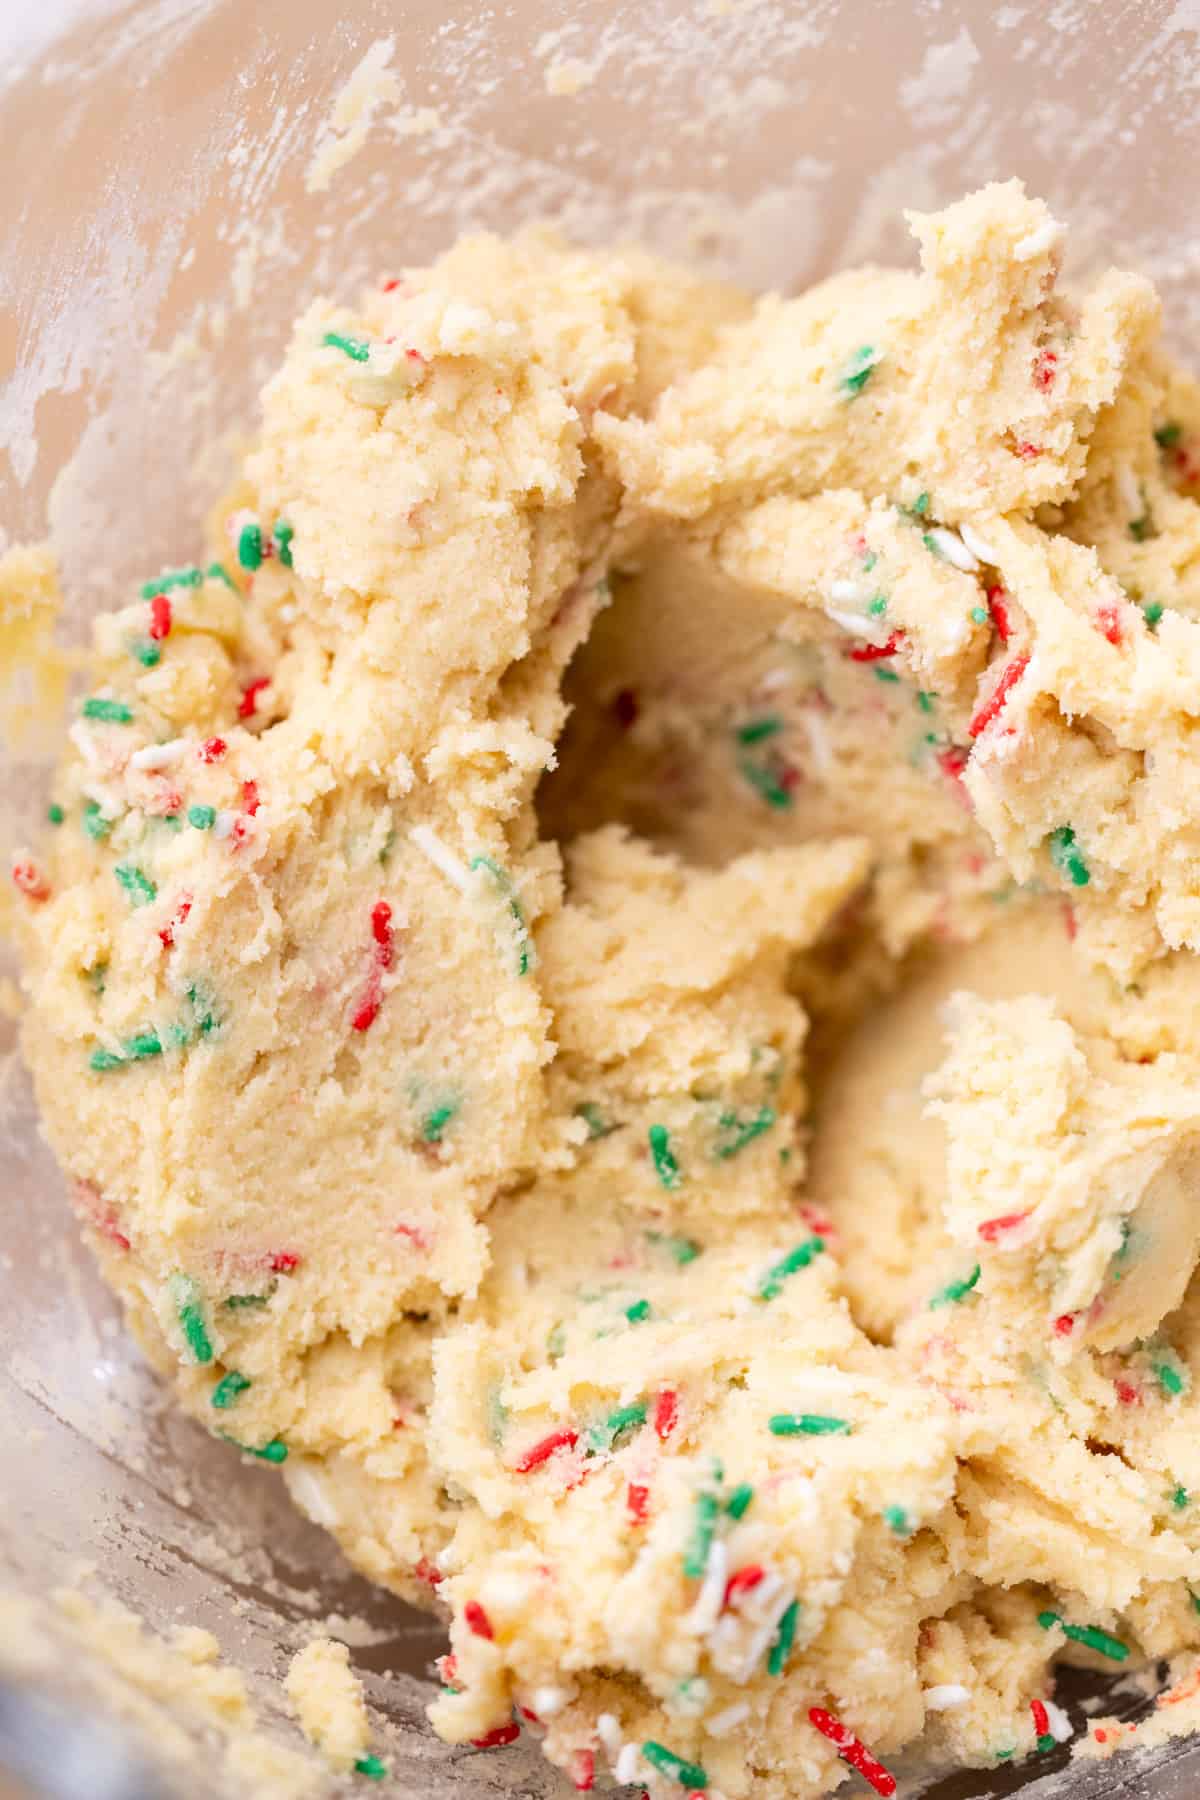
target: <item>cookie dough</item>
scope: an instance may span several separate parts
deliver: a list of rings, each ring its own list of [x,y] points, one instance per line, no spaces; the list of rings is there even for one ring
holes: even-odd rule
[[[83,1222],[139,1338],[196,1418],[268,1463],[364,1571],[451,1622],[434,1725],[446,1738],[493,1749],[530,1729],[582,1791],[609,1775],[663,1799],[812,1800],[857,1773],[888,1795],[888,1757],[914,1741],[978,1766],[1051,1752],[1073,1729],[1052,1694],[1057,1661],[1120,1667],[1200,1647],[1200,1291],[1193,1277],[1200,1243],[1200,762],[1200,391],[1163,357],[1153,288],[1125,273],[1070,291],[1059,284],[1060,226],[1014,182],[913,220],[920,272],[867,269],[757,303],[635,252],[579,253],[547,233],[470,240],[347,307],[314,303],[264,394],[261,429],[200,562],[155,574],[102,618],[43,842],[14,860],[28,993],[24,1048]],[[318,1650],[295,1678],[312,1713]]]

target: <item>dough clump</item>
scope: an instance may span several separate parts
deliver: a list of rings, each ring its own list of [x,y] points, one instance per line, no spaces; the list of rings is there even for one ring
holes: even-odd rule
[[[887,1795],[886,1759],[914,1741],[979,1767],[1050,1752],[1072,1726],[1051,1695],[1062,1657],[1109,1668],[1200,1649],[1200,1203],[1200,510],[1200,390],[1163,356],[1153,288],[1129,273],[1063,288],[1058,224],[1013,181],[912,220],[920,271],[865,269],[758,302],[635,252],[578,252],[547,233],[471,239],[350,306],[312,304],[263,395],[261,427],[200,563],[155,574],[100,619],[44,842],[14,861],[28,996],[24,1049],[82,1220],[139,1339],[195,1418],[268,1463],[364,1572],[451,1622],[433,1725],[448,1740],[497,1747],[529,1728],[582,1791],[608,1773],[663,1800],[814,1800],[857,1771]],[[342,1767],[367,1743],[334,1645],[293,1666],[292,1694]],[[22,552],[3,585],[44,609],[48,569]]]

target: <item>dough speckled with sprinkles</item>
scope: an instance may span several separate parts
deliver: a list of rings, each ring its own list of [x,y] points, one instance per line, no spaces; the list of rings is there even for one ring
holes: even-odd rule
[[[576,252],[548,233],[469,240],[348,305],[312,304],[264,395],[260,430],[198,562],[142,576],[100,620],[40,843],[14,849],[11,902],[26,953],[25,1053],[82,1222],[140,1340],[192,1414],[239,1453],[277,1465],[296,1503],[370,1576],[449,1620],[434,1726],[448,1740],[495,1752],[528,1730],[583,1792],[610,1776],[663,1800],[812,1800],[848,1780],[893,1794],[889,1759],[915,1741],[979,1767],[1052,1753],[1075,1728],[1052,1694],[1059,1661],[1113,1668],[1168,1657],[1181,1695],[1200,1644],[1200,1206],[1200,579],[1200,389],[1163,357],[1153,288],[1119,272],[1072,291],[1059,284],[1059,227],[1012,182],[913,221],[922,268],[843,273],[795,299],[749,299],[640,254]],[[343,1730],[314,1648],[292,1684],[339,1765],[382,1780],[357,1711]],[[47,559],[18,550],[0,565],[6,616],[48,607]]]

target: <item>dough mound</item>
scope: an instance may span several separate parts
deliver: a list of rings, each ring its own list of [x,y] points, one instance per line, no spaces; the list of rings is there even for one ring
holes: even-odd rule
[[[432,1721],[445,1738],[493,1747],[530,1728],[582,1791],[608,1772],[663,1799],[812,1800],[859,1770],[886,1795],[886,1758],[914,1740],[979,1766],[1047,1752],[1072,1729],[1050,1696],[1063,1654],[1104,1667],[1200,1649],[1200,1405],[1191,1372],[1200,1344],[1200,758],[1200,392],[1163,358],[1152,287],[1118,272],[1070,294],[1058,284],[1059,226],[1011,182],[913,220],[921,271],[861,270],[758,303],[635,253],[578,253],[548,234],[472,239],[346,308],[319,301],[303,314],[203,563],[163,572],[101,619],[43,845],[14,862],[29,1001],[23,1038],[48,1133],[130,1325],[196,1419],[281,1471],[296,1501],[372,1577],[449,1618],[452,1643]],[[366,1727],[342,1730],[314,1648],[295,1691],[342,1765],[360,1755]],[[5,583],[47,600],[45,562],[21,552]]]

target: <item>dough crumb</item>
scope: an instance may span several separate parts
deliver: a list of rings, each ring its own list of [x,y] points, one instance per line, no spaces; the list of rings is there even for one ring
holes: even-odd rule
[[[312,1641],[294,1656],[285,1679],[285,1690],[306,1737],[336,1769],[347,1770],[366,1758],[370,1734],[369,1719],[360,1681],[350,1667],[350,1654],[347,1645],[323,1636]]]

